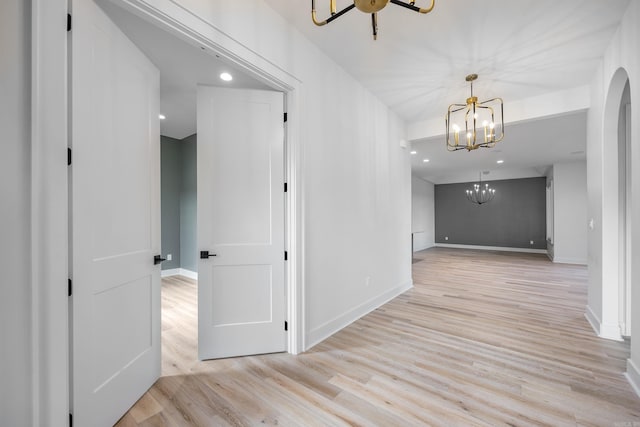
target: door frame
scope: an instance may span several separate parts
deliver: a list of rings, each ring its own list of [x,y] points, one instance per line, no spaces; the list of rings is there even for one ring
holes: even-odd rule
[[[31,359],[32,426],[47,423],[53,426],[67,426],[69,419],[69,327],[69,307],[67,294],[69,266],[69,230],[67,145],[70,116],[68,112],[68,53],[66,28],[68,7],[68,0],[31,0],[31,88],[31,255],[31,324],[28,328],[32,344]],[[285,178],[288,185],[285,210],[285,243],[289,258],[285,265],[286,317],[290,326],[287,338],[287,352],[297,354],[305,350],[304,269],[304,203],[301,164],[303,153],[300,135],[300,118],[299,95],[303,85],[299,79],[245,46],[229,35],[170,0],[156,0],[153,7],[142,0],[109,0],[188,42],[229,61],[249,74],[284,94],[288,120],[285,127]]]

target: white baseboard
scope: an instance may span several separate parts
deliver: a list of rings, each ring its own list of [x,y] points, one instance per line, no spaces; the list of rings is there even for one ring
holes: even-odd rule
[[[604,322],[600,324],[600,332],[599,337],[606,339],[617,341],[624,341],[623,336],[622,338],[620,326],[616,323],[617,324],[608,324]]]
[[[629,382],[636,394],[640,397],[640,370],[631,359],[627,359],[627,371],[625,374],[625,376]]]
[[[437,247],[454,248],[467,249],[482,250],[501,251],[512,252],[531,253],[548,254],[546,249],[515,248],[509,247],[481,246],[477,245],[447,244],[443,243],[436,243],[435,246]]]
[[[599,336],[600,334],[600,324],[601,324],[600,320],[590,307],[588,304],[586,307],[585,314],[584,314],[586,319],[593,329],[596,335]]]
[[[161,277],[169,277],[177,275],[181,274],[180,273],[180,268],[175,268],[173,269],[161,270]]]
[[[162,270],[161,273],[161,277],[167,277],[179,275],[182,276],[196,280],[198,279],[198,273],[193,271],[181,268],[175,268],[177,269],[172,269]]]
[[[414,246],[413,251],[415,253],[420,251],[425,250],[429,248],[434,247],[434,244],[432,243],[428,243],[430,244],[426,244],[418,246]]]
[[[411,280],[393,288],[376,297],[373,298],[342,314],[307,333],[305,341],[307,350],[369,313],[410,289],[414,286]]]
[[[591,326],[598,337],[611,340],[618,341],[623,341],[620,331],[619,325],[606,324],[602,322],[599,318],[587,304],[585,312],[585,317]]]
[[[551,260],[555,263],[569,264],[582,265],[587,265],[587,260],[585,259],[573,258],[561,258],[555,257]]]

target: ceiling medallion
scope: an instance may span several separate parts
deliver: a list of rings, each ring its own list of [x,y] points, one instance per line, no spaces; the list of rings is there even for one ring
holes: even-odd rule
[[[473,81],[479,78],[477,74],[466,75],[466,81],[470,82],[471,92],[465,104],[450,104],[446,116],[446,140],[448,152],[464,149],[471,151],[481,147],[486,148],[491,148],[504,137],[503,102],[502,98],[494,98],[479,103],[477,97],[473,95]],[[464,126],[465,141],[461,144],[460,133]]]
[[[318,22],[316,15],[315,0],[312,0],[312,21],[318,26],[322,26],[327,24],[355,8],[365,13],[370,13],[373,33],[373,39],[377,40],[377,13],[381,10],[389,3],[395,4],[416,12],[424,14],[429,13],[434,8],[435,0],[431,0],[430,6],[426,8],[422,8],[415,6],[415,0],[410,0],[406,2],[401,0],[354,0],[352,4],[337,12],[336,0],[330,0],[330,10],[331,16],[324,20]]]

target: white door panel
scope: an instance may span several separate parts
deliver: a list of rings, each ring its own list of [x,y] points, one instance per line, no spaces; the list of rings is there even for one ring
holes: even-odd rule
[[[75,425],[112,426],[157,379],[160,373],[160,292],[159,266],[154,265],[153,256],[160,253],[159,202],[159,73],[153,65],[128,39],[92,0],[72,0],[74,26],[71,35],[71,86],[73,163],[71,168],[72,258],[73,293],[72,300],[72,410]]]
[[[198,247],[216,255],[199,261],[199,357],[205,359],[284,351],[285,347],[284,238],[283,95],[277,92],[231,89],[200,86],[198,92]]]

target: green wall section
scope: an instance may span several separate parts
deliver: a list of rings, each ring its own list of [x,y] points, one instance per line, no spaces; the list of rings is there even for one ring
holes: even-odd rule
[[[197,158],[197,135],[195,134],[182,140],[181,147],[181,179],[180,202],[180,241],[181,267],[190,271],[197,272],[197,265],[198,261],[197,254]]]
[[[196,212],[197,204],[196,135],[194,134],[182,140],[161,136],[161,214],[162,252],[164,256],[171,254],[173,260],[162,262],[162,270],[181,268],[192,271],[197,273],[197,243]]]
[[[180,202],[181,180],[181,141],[164,136],[161,136],[161,235],[162,253],[165,258],[170,253],[173,260],[162,262],[162,270],[180,268]]]
[[[445,184],[435,185],[435,243],[538,249],[546,249],[546,177],[489,181],[490,187],[496,190],[494,200],[482,205],[477,205],[467,200],[465,191],[472,187],[472,183]]]

